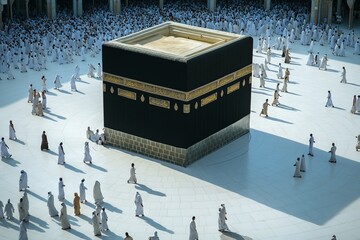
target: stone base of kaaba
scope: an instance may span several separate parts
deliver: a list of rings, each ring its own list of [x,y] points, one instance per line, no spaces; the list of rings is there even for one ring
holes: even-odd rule
[[[186,149],[180,148],[165,144],[143,138],[122,132],[107,128],[105,128],[105,135],[107,143],[111,145],[135,152],[140,154],[158,159],[185,167],[206,155],[218,149],[232,141],[249,132],[250,122],[250,115],[248,115],[234,123]]]

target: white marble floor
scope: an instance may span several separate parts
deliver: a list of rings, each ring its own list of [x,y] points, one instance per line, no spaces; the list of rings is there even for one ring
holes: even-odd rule
[[[6,75],[1,74],[0,89],[0,135],[4,136],[13,158],[0,160],[0,200],[5,204],[8,198],[13,202],[17,219],[17,204],[22,194],[17,189],[21,169],[27,170],[29,180],[30,222],[27,226],[29,239],[95,239],[90,221],[93,209],[92,190],[95,181],[100,180],[108,215],[110,230],[102,235],[100,239],[123,239],[126,230],[137,240],[146,239],[157,229],[160,239],[182,240],[188,239],[189,225],[192,215],[196,216],[197,229],[201,239],[264,239],[268,240],[283,239],[308,239],[329,240],[334,233],[340,239],[360,239],[360,152],[355,151],[355,135],[360,134],[360,115],[350,114],[353,94],[360,95],[360,56],[355,56],[348,50],[347,57],[334,57],[328,47],[315,46],[316,51],[329,56],[328,71],[323,71],[305,65],[307,58],[307,48],[296,43],[291,46],[292,64],[284,64],[276,50],[264,89],[258,88],[260,80],[253,78],[251,125],[250,133],[198,161],[187,168],[183,168],[118,149],[105,147],[90,143],[93,165],[89,166],[82,162],[86,127],[102,129],[102,81],[86,77],[88,63],[98,64],[100,57],[92,58],[88,57],[86,63],[75,57],[75,63],[66,65],[48,64],[48,70],[41,72],[30,71],[24,75],[14,70],[16,80],[6,80]],[[72,226],[70,231],[61,230],[58,218],[49,217],[46,204],[47,192],[53,191],[58,211],[61,204],[56,200],[58,177],[64,179],[69,218]],[[269,118],[258,117],[262,104],[267,97],[272,102],[272,95],[277,82],[275,75],[279,61],[291,70],[289,93],[281,93],[280,107],[269,107]],[[31,104],[27,103],[27,88],[30,83],[40,90],[42,74],[48,79],[48,110],[43,118],[31,115]],[[72,205],[73,194],[78,191],[81,178],[86,178],[88,204],[82,204],[80,217],[74,217]],[[11,221],[0,220],[0,239],[17,239],[19,229],[17,220]],[[223,234],[217,231],[217,213],[221,202],[226,204],[231,233]],[[302,179],[293,178],[295,159],[302,154],[306,155],[307,170]],[[69,79],[77,63],[81,67],[82,81],[77,83],[79,92],[70,92]],[[146,218],[135,218],[134,196],[137,190],[142,194]],[[67,165],[63,166],[57,165],[57,146],[61,140],[64,144]],[[131,163],[135,163],[139,184],[131,185],[126,183]],[[50,147],[50,152],[40,152],[41,132],[46,130]],[[315,156],[309,159],[307,155],[309,133],[313,133],[315,138]],[[328,163],[330,146],[333,141],[337,146],[338,164]],[[14,121],[18,141],[7,140],[9,119]],[[61,75],[64,86],[60,92],[53,89],[53,81],[57,73]],[[335,108],[325,108],[327,90],[331,90]],[[342,65],[347,68],[348,85],[339,83]],[[254,52],[254,62],[263,63],[265,55]],[[355,35],[360,34],[359,27]]]

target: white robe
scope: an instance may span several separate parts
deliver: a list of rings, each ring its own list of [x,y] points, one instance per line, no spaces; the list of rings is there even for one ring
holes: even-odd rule
[[[328,161],[332,162],[336,162],[336,154],[335,153],[337,148],[335,147],[337,146],[332,146],[330,152],[331,153],[330,160]]]
[[[360,112],[360,97],[358,97],[356,103],[356,111]]]
[[[260,87],[265,87],[265,82],[264,77],[262,74],[260,77]]]
[[[101,230],[103,231],[107,231],[108,229],[108,225],[107,223],[108,219],[107,215],[105,211],[102,211],[101,214]]]
[[[270,65],[271,61],[271,49],[270,51],[268,48],[266,56],[267,54],[266,58],[267,56],[267,61]]]
[[[30,87],[28,89],[28,102],[33,102],[33,89],[34,88]]]
[[[97,68],[97,78],[101,78],[102,76],[102,72],[101,65],[98,65]]]
[[[80,79],[80,69],[78,65],[75,67],[75,74],[74,74],[76,79]]]
[[[295,168],[294,177],[301,177],[300,170],[301,160],[297,160],[295,164],[296,167]]]
[[[61,165],[65,164],[65,154],[63,150],[62,146],[59,145],[58,150],[58,164],[63,164]]]
[[[260,65],[256,63],[254,63],[253,66],[253,76],[258,78],[259,76],[260,78]]]
[[[100,184],[97,180],[94,185],[93,191],[93,195],[95,203],[102,203],[104,198],[101,191],[100,186]]]
[[[71,80],[71,90],[73,91],[77,91],[77,89],[75,81],[76,80],[75,75],[72,75]]]
[[[93,78],[95,76],[94,73],[95,69],[93,65],[91,64],[89,64],[88,67],[89,67],[87,75],[88,77]]]
[[[70,224],[68,220],[67,213],[67,209],[65,204],[64,204],[61,209],[60,214],[60,218],[61,226],[63,230],[71,228]]]
[[[219,212],[218,223],[219,230],[224,231],[228,231],[229,229],[226,223],[226,211],[225,207],[222,207]]]
[[[10,219],[13,217],[14,208],[12,204],[11,203],[7,203],[5,206],[4,211],[7,218]]]
[[[1,200],[0,203],[0,218],[3,219],[4,217],[4,213],[3,208],[4,206]]]
[[[311,52],[308,57],[307,63],[306,64],[310,66],[313,66],[314,64],[314,56]]]
[[[24,206],[24,201],[18,203],[19,220],[20,221],[22,221],[24,218],[27,222],[28,221],[28,217],[29,215],[27,210],[26,212],[26,208]]]
[[[46,109],[47,108],[46,103],[47,105],[47,99],[45,93],[42,97],[42,105],[43,109]]]
[[[135,169],[133,166],[130,170],[130,177],[128,181],[128,183],[136,183],[137,181],[137,179],[135,173]]]
[[[25,172],[21,173],[19,181],[19,191],[21,190],[25,190],[28,186],[28,180],[27,173],[24,171]]]
[[[333,103],[332,102],[331,93],[328,93],[327,100],[325,107],[334,107]]]
[[[54,197],[51,193],[50,195],[49,193],[47,201],[47,205],[49,213],[49,214],[51,217],[58,216],[58,212],[55,207],[54,204]]]
[[[140,194],[138,192],[135,197],[135,202],[136,208],[135,215],[137,216],[141,216],[139,215],[143,216],[144,215],[143,208],[142,198]]]
[[[281,79],[283,78],[283,73],[282,66],[279,66],[277,76],[280,80]]]
[[[39,98],[38,94],[36,94],[33,100],[32,109],[32,114],[36,114],[39,100]]]
[[[28,213],[29,209],[29,202],[27,194],[27,193],[25,190],[23,197],[23,202],[24,208]]]
[[[341,81],[339,82],[343,83],[347,83],[346,76],[346,71],[344,68],[341,74]]]
[[[59,181],[58,186],[59,193],[58,198],[59,201],[64,201],[65,198],[64,187],[65,186],[62,181]]]
[[[11,126],[10,124],[9,127],[9,138],[13,140],[16,140],[17,138],[15,132],[15,131]]]
[[[301,157],[301,161],[300,170],[301,172],[305,172],[306,170],[306,166],[305,157]]]
[[[313,155],[313,143],[315,142],[313,137],[310,137],[309,142],[309,154]]]
[[[8,149],[6,145],[5,141],[1,141],[0,144],[1,157],[6,158],[7,158],[11,157],[11,155],[8,151]]]
[[[19,231],[19,240],[28,240],[27,231],[25,224],[25,222],[23,221],[20,222]]]
[[[85,186],[83,182],[81,182],[79,187],[80,197],[80,201],[82,202],[86,200],[86,192],[87,188]]]
[[[326,71],[327,67],[327,57],[323,57],[321,60],[320,64],[319,69],[325,69]]]
[[[58,75],[57,74],[54,82],[55,86],[55,89],[58,89],[62,87],[60,80],[60,76]]]
[[[195,221],[191,221],[190,226],[190,233],[189,240],[197,240],[199,239],[198,234],[196,228],[196,226]]]
[[[98,218],[95,213],[94,215],[93,213],[92,220],[93,227],[94,233],[94,235],[97,236],[101,235],[100,226]]]
[[[84,158],[83,162],[88,162],[92,163],[92,156],[91,158],[89,146],[88,144],[85,144],[84,149]]]
[[[46,85],[46,78],[42,78],[42,91],[46,91],[47,90]]]

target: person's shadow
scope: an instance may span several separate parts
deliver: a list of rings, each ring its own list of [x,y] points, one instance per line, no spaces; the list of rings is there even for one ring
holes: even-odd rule
[[[102,206],[107,210],[111,212],[121,213],[120,214],[123,212],[122,210],[118,208],[113,206],[112,204],[105,202],[104,202]]]
[[[246,236],[242,236],[239,234],[229,231],[224,231],[226,232],[222,232],[222,235],[220,237],[221,240],[252,240],[252,238]]]
[[[153,227],[159,230],[159,231],[163,231],[171,234],[174,234],[174,231],[173,231],[169,229],[168,229],[159,223],[155,221],[148,217],[144,216],[141,218],[147,223]]]
[[[167,195],[163,193],[152,189],[143,184],[136,183],[138,184],[135,187],[137,190],[144,191],[150,194],[158,196],[164,197]]]

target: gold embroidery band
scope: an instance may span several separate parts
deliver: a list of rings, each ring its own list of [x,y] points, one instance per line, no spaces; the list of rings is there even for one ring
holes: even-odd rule
[[[240,82],[237,83],[232,85],[228,87],[227,88],[227,94],[229,94],[239,89],[240,89]]]
[[[134,92],[129,91],[119,88],[118,89],[118,95],[129,99],[136,100],[136,93]]]
[[[217,100],[217,93],[215,93],[205,98],[201,99],[201,107],[202,107],[216,100]]]
[[[170,109],[170,101],[160,99],[152,97],[149,97],[149,104],[160,107],[168,109]]]
[[[241,77],[251,74],[252,70],[252,64],[245,67],[225,76],[218,79],[191,91],[185,92],[164,87],[156,85],[150,84],[135,80],[106,73],[103,74],[103,81],[119,85],[141,91],[161,96],[183,101],[190,101],[196,98],[204,95],[208,93],[234,81]]]
[[[103,83],[103,92],[106,92],[106,85],[107,84]]]

